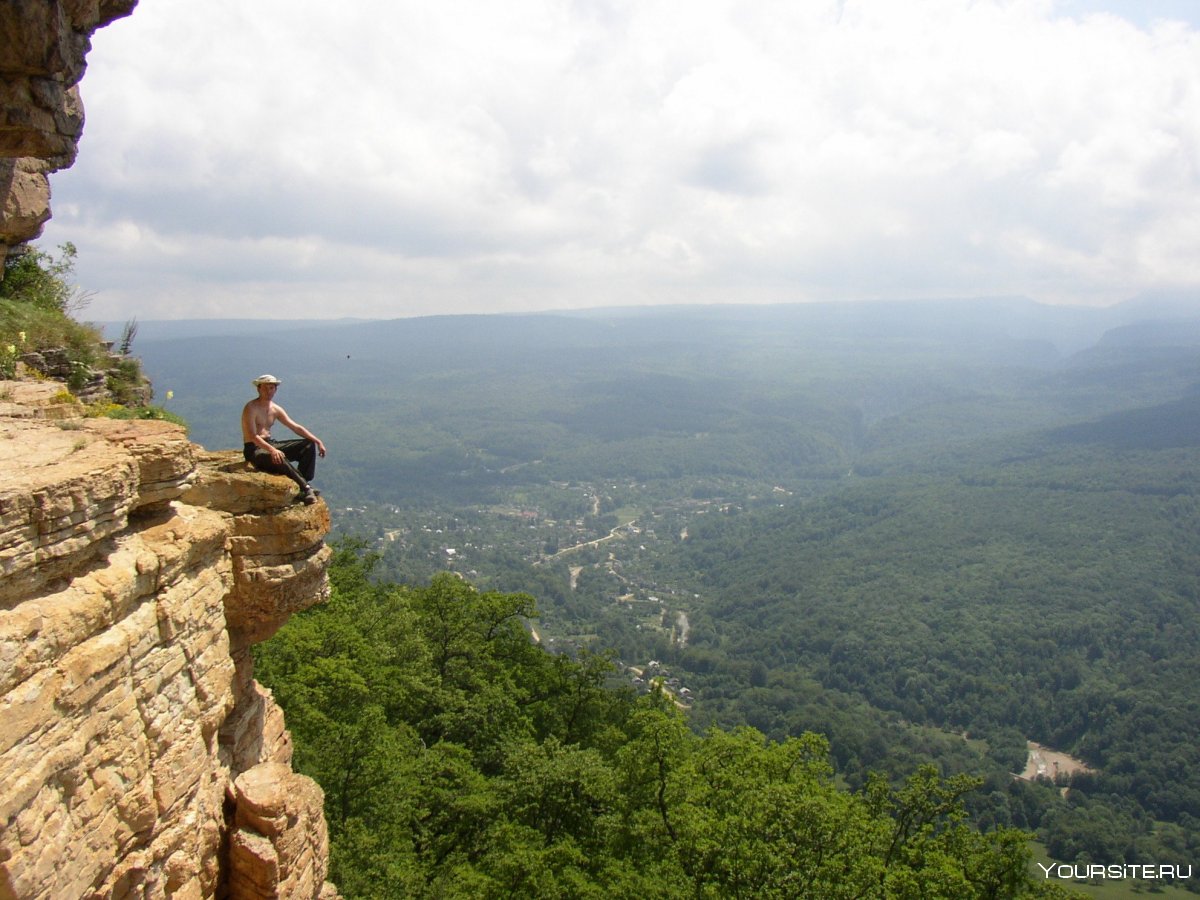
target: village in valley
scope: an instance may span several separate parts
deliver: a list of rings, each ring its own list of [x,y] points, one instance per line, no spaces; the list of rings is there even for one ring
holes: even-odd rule
[[[653,488],[637,482],[603,484],[551,483],[538,491],[525,489],[505,503],[450,511],[401,509],[394,506],[359,506],[340,509],[336,528],[342,534],[367,539],[379,557],[379,570],[389,579],[419,583],[437,571],[453,571],[481,589],[523,590],[536,595],[541,618],[531,626],[531,636],[553,652],[574,653],[602,648],[618,621],[620,631],[631,631],[638,639],[622,646],[647,648],[643,654],[614,660],[622,679],[642,693],[658,690],[682,708],[690,707],[694,693],[661,659],[651,657],[655,648],[686,648],[691,624],[687,613],[701,596],[673,579],[664,579],[660,557],[665,546],[688,540],[688,522],[699,516],[737,513],[747,504],[760,502],[753,492],[734,501],[726,497],[677,499],[654,497]],[[775,502],[779,493],[765,492]]]

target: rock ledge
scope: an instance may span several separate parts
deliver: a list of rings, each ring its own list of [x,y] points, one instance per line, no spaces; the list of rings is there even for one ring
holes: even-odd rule
[[[0,411],[0,772],[0,899],[133,896],[329,898],[327,840],[320,787],[291,770],[291,741],[271,694],[254,681],[249,648],[275,631],[292,613],[326,599],[329,515],[325,504],[293,505],[290,480],[248,471],[237,453],[210,453],[188,441],[182,428],[168,423],[69,418],[63,404],[46,404],[22,386],[0,381],[0,396],[16,398]]]

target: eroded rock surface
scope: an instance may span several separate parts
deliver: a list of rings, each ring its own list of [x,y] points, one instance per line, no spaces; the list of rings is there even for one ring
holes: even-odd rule
[[[0,251],[36,238],[50,215],[49,174],[73,164],[85,121],[78,85],[86,68],[86,54],[90,50],[92,34],[101,27],[132,12],[138,0],[7,0],[0,4]]]
[[[167,896],[194,897],[326,897],[327,844],[320,787],[290,770],[291,742],[273,697],[253,680],[250,644],[274,632],[293,612],[326,598],[328,511],[324,504],[294,505],[288,479],[247,472],[233,454],[209,454],[189,442],[181,428],[167,423],[61,418],[63,404],[38,404],[39,394],[0,383],[14,410],[0,410],[0,772],[0,898]]]
[[[254,681],[249,646],[276,630],[292,612],[325,599],[328,515],[324,503],[292,509],[290,481],[239,471],[235,460],[203,453],[173,424],[81,419],[82,406],[58,382],[0,382],[0,900],[95,897],[334,897],[337,892],[326,881],[326,841],[320,788],[290,769],[291,741],[271,694]],[[0,257],[38,236],[50,215],[49,174],[73,163],[85,119],[79,88],[93,31],[133,11],[137,0],[5,0],[0,3]]]

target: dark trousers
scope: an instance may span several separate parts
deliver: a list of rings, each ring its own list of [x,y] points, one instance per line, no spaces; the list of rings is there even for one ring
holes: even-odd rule
[[[287,460],[296,464],[295,468],[287,463],[274,464],[267,452],[253,443],[244,443],[244,458],[257,470],[273,474],[285,475],[297,483],[302,489],[307,488],[308,482],[314,477],[317,455],[316,445],[311,441],[304,438],[282,441],[268,441],[271,445],[282,452]]]

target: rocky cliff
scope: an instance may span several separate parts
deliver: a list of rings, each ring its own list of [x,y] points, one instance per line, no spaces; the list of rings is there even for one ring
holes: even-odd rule
[[[323,503],[294,507],[290,480],[246,471],[239,454],[208,453],[188,441],[182,429],[164,422],[88,419],[59,382],[0,382],[0,898],[160,897],[305,898],[337,896],[325,879],[328,853],[321,791],[315,783],[290,771],[290,739],[270,694],[254,681],[249,647],[269,636],[291,613],[322,600],[326,593],[328,511]],[[93,31],[132,11],[138,0],[5,0],[0,5],[0,256],[37,236],[50,216],[48,174],[71,165],[84,124],[79,88]]]
[[[78,87],[84,71],[93,31],[131,13],[138,0],[5,0],[0,6],[0,260],[8,248],[36,238],[50,215],[49,174],[72,165],[85,119]]]
[[[249,647],[273,633],[290,614],[326,596],[328,510],[324,504],[294,505],[291,481],[246,470],[239,453],[209,453],[190,443],[180,427],[164,422],[87,419],[56,382],[0,382],[0,773],[0,898],[153,897],[331,897],[337,894],[326,882],[327,844],[320,788],[290,769],[291,746],[279,708],[253,677]]]

